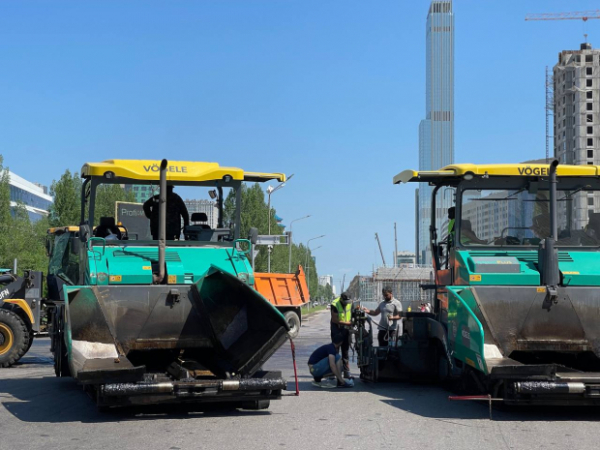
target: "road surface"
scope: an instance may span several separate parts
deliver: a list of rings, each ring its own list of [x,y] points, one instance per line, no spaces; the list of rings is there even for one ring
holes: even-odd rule
[[[94,404],[72,379],[59,379],[54,376],[48,338],[36,340],[29,354],[14,368],[0,370],[0,450],[46,449],[157,449],[172,450],[195,449],[309,449],[313,450],[332,449],[490,449],[597,449],[600,430],[600,410],[559,408],[495,411],[490,421],[486,404],[448,402],[448,392],[437,386],[394,383],[372,385],[357,381],[355,389],[321,389],[313,386],[305,363],[313,350],[329,338],[328,312],[314,314],[303,326],[296,342],[301,394],[296,398],[290,389],[282,400],[272,402],[269,411],[218,411],[187,407],[135,408],[105,414],[97,412]],[[281,369],[293,388],[293,371],[289,346],[285,344],[267,364],[267,369]]]

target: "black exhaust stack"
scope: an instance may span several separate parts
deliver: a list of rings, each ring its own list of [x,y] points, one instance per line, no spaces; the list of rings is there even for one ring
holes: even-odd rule
[[[153,280],[154,284],[160,284],[164,279],[166,271],[165,263],[166,243],[166,208],[167,186],[167,182],[166,178],[168,162],[166,159],[162,159],[160,166],[159,202],[159,237],[158,242],[159,270],[158,274],[154,273],[153,276]]]
[[[542,286],[546,286],[547,294],[544,303],[544,307],[549,310],[552,304],[557,302],[557,289],[560,282],[560,275],[558,263],[558,255],[554,245],[558,239],[557,224],[558,220],[557,215],[557,178],[556,171],[559,163],[557,159],[550,164],[549,174],[550,218],[550,236],[542,241],[538,252],[538,265],[540,272]]]

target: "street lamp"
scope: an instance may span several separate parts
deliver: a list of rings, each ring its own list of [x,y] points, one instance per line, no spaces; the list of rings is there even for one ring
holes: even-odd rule
[[[292,235],[293,237],[292,230],[292,226],[295,221],[297,221],[305,219],[311,217],[311,215],[306,215],[306,216],[292,220],[290,223],[290,228],[289,243],[289,264],[288,273],[291,273],[291,269],[292,251]]]
[[[310,239],[307,241],[307,263],[306,265],[308,270],[308,258],[310,255],[310,243],[311,241],[325,237],[325,235],[321,235]],[[307,271],[307,286],[309,290],[309,294],[310,296],[310,291],[309,280],[310,282],[309,276]]]
[[[306,271],[307,279],[307,283],[311,282],[310,281],[310,262],[312,261],[314,265],[316,271],[316,266],[315,259],[312,255],[312,253],[311,253],[309,262],[308,260],[307,262]],[[318,246],[318,247],[312,250],[312,252],[314,252],[322,247],[323,246]],[[309,297],[310,295],[310,288],[308,283],[307,285],[309,288]],[[311,300],[312,302],[312,297]],[[310,309],[310,304],[309,307]]]
[[[267,188],[268,200],[268,235],[271,236],[271,194],[284,187],[286,182],[284,182],[273,188],[270,184]],[[272,245],[268,245],[268,272],[271,273],[271,259]],[[288,181],[292,178],[294,174],[291,174],[287,179]]]

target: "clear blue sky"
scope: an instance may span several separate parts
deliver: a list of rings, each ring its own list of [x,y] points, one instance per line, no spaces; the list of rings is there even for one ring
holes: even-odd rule
[[[22,177],[48,185],[68,168],[77,172],[85,161],[115,158],[159,158],[212,161],[258,171],[282,171],[296,174],[286,187],[273,195],[273,204],[285,222],[310,213],[313,217],[295,224],[296,240],[303,241],[325,233],[327,237],[313,243],[320,273],[332,273],[337,285],[344,274],[368,273],[380,260],[373,234],[378,231],[389,263],[393,249],[393,223],[398,222],[400,249],[414,250],[414,186],[392,186],[392,176],[407,168],[418,168],[418,125],[424,114],[425,23],[429,0],[332,1],[318,0],[223,1],[4,1],[0,5],[0,151],[9,167]],[[585,28],[581,21],[524,22],[525,13],[591,10],[599,7],[597,1],[491,1],[455,0],[455,153],[457,162],[515,162],[544,156],[544,67],[555,64],[559,50],[579,48]],[[585,24],[590,43],[600,47],[600,19]]]

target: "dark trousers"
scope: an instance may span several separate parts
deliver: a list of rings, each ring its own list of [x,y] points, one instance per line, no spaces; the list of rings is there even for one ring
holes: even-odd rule
[[[350,334],[348,328],[337,326],[337,324],[331,323],[331,338],[333,343],[334,337],[341,334],[343,338],[343,341],[341,347],[341,352],[343,367],[344,375],[349,375],[350,371],[349,362]]]
[[[389,330],[389,335],[387,330],[379,330],[378,333],[378,343],[380,347],[388,346],[388,340],[390,341],[394,341],[396,337],[396,330]]]

